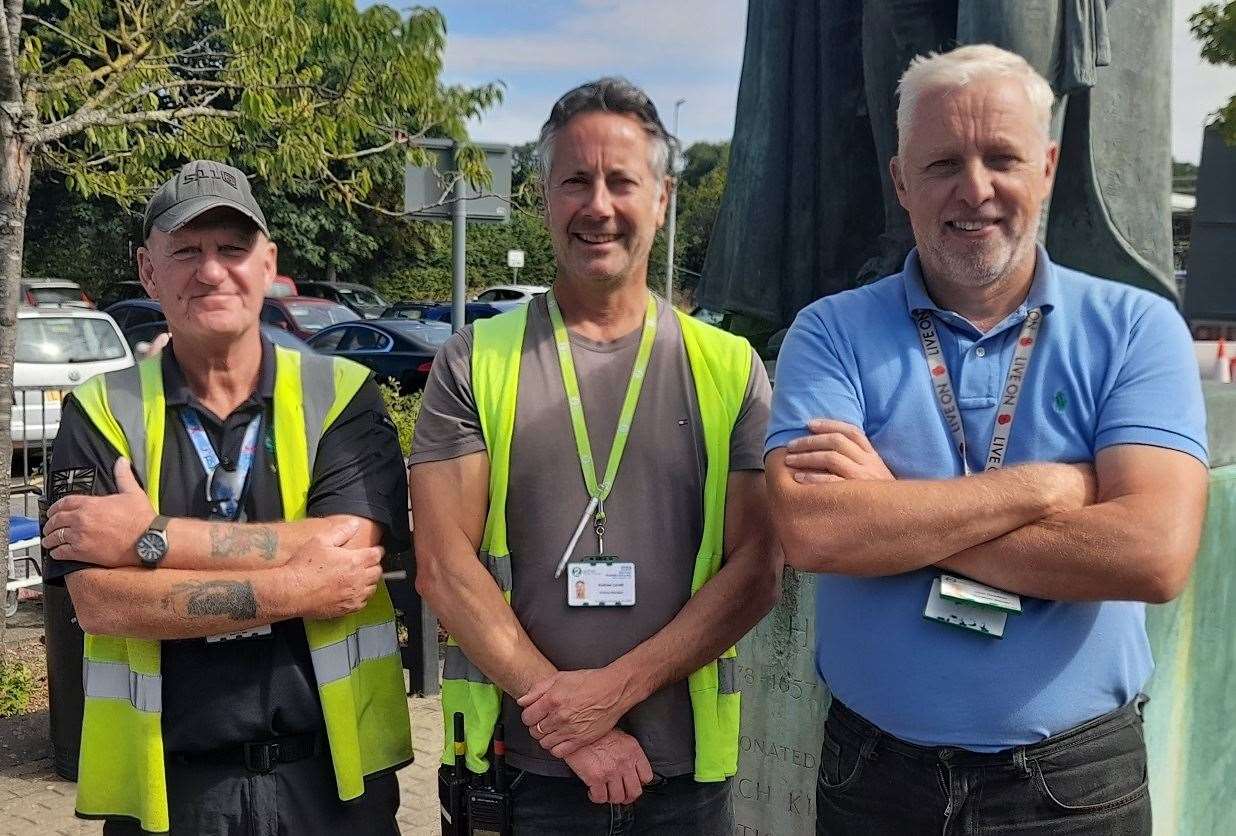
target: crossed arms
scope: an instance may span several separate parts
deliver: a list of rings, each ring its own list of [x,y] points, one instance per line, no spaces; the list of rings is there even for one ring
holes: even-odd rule
[[[633,707],[664,686],[680,680],[718,656],[747,632],[772,606],[779,592],[781,556],[767,536],[769,526],[763,476],[757,471],[731,472],[727,489],[724,566],[667,626],[603,669],[558,672],[533,643],[478,557],[488,499],[488,456],[483,452],[443,461],[413,465],[409,473],[410,494],[417,514],[417,589],[473,662],[502,690],[525,705],[523,720],[544,748],[564,760],[588,786],[593,802],[630,803],[653,774],[636,741],[614,726]]]
[[[294,617],[327,618],[354,612],[364,607],[381,578],[381,527],[372,521],[345,515],[273,524],[221,523],[182,518],[173,519],[167,528],[171,550],[155,572],[139,566],[133,544],[155,516],[150,501],[132,475],[129,462],[121,457],[114,468],[118,492],[109,496],[68,496],[50,507],[43,539],[53,558],[93,564],[65,577],[82,628],[89,633],[157,639],[194,638],[244,630]]]
[[[861,431],[840,421],[812,421],[807,435],[769,452],[766,461],[770,503],[788,564],[803,570],[861,576],[891,575],[934,565],[1018,594],[1054,600],[1136,600],[1157,603],[1175,598],[1185,584],[1198,548],[1209,479],[1205,465],[1186,453],[1145,445],[1116,445],[1100,450],[1093,465],[1042,463],[1020,465],[963,478],[936,480],[896,480]]]

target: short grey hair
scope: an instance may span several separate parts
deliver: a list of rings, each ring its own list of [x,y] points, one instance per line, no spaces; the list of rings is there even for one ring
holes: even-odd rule
[[[573,117],[590,112],[607,112],[632,117],[639,122],[649,136],[651,153],[650,166],[659,183],[669,172],[672,160],[678,154],[679,142],[665,128],[652,101],[644,91],[624,78],[616,77],[605,77],[577,86],[560,97],[551,109],[549,117],[542,127],[536,147],[536,156],[543,185],[548,183],[552,160],[553,146],[558,133]]]
[[[975,81],[997,78],[1012,78],[1021,81],[1046,137],[1050,135],[1051,110],[1055,97],[1049,83],[1020,55],[989,44],[963,46],[944,53],[933,52],[913,58],[898,84],[899,102],[897,112],[898,154],[902,153],[917,103],[926,92],[942,89],[960,89]]]

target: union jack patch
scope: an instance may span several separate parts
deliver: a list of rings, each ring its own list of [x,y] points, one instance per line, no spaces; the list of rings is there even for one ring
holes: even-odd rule
[[[93,495],[96,476],[96,467],[83,467],[52,471],[51,476],[51,500],[55,501],[70,495]]]

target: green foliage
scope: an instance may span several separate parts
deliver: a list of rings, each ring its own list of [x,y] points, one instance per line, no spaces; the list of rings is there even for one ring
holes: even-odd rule
[[[17,660],[8,660],[0,656],[0,718],[14,716],[22,713],[27,709],[34,686],[34,677],[28,666]]]
[[[709,243],[726,184],[729,158],[729,142],[716,144],[698,143],[687,151],[688,171],[693,161],[691,152],[703,145],[703,156],[710,164],[707,168],[699,165],[694,183],[687,181],[685,170],[680,195],[676,246],[679,254],[676,258],[682,274],[678,282],[686,288],[694,288],[703,269]]]
[[[324,184],[327,199],[348,206],[366,201],[376,184],[401,173],[405,161],[425,158],[405,140],[431,134],[466,140],[465,122],[500,100],[499,86],[451,87],[440,82],[446,25],[438,10],[417,8],[404,15],[382,4],[359,11],[352,0],[167,0],[161,3],[30,0],[21,38],[22,85],[36,125],[30,133],[37,169],[63,172],[67,187],[86,196],[107,195],[127,204],[142,201],[178,162],[198,157],[225,157],[268,186],[302,196]],[[461,153],[467,172],[476,180],[485,178],[476,148]]]
[[[421,392],[402,394],[397,385],[382,383],[379,388],[392,421],[397,429],[402,453],[406,457],[411,454],[413,434],[421,403]]]
[[[1236,2],[1228,2],[1221,5],[1217,3],[1208,3],[1191,16],[1189,20],[1191,30],[1201,43],[1201,57],[1208,62],[1214,64],[1236,65]],[[1212,115],[1212,122],[1221,132],[1229,144],[1236,144],[1236,96],[1232,96],[1224,107]]]
[[[67,190],[61,177],[48,174],[32,186],[27,219],[23,275],[62,278],[76,281],[94,298],[107,295],[116,282],[136,278],[136,270],[131,255],[140,237],[140,219],[108,198],[84,198]]]

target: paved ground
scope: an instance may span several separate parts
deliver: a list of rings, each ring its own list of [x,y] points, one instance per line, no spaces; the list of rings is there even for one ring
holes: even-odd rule
[[[75,785],[56,776],[52,770],[48,741],[46,712],[34,715],[0,720],[0,836],[50,836],[54,834],[99,834],[102,830],[100,823],[77,820],[72,813]],[[417,699],[409,699],[416,761],[399,774],[402,798],[398,821],[404,836],[430,836],[439,832],[436,793],[436,767],[441,751],[440,707],[437,698]]]

